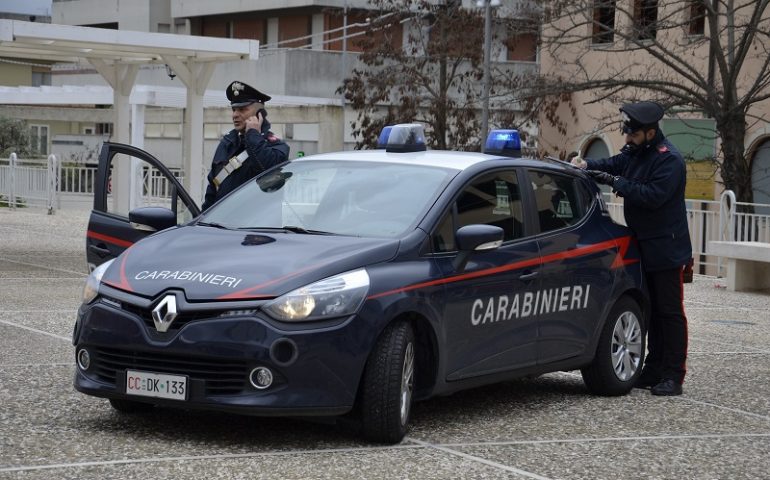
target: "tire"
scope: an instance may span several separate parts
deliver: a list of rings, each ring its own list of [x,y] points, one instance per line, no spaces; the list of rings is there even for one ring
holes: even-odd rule
[[[133,401],[121,399],[114,399],[110,398],[109,402],[112,408],[119,412],[129,414],[133,414],[149,412],[154,408],[154,404]]]
[[[641,372],[645,353],[645,336],[644,323],[642,319],[641,309],[637,303],[629,297],[624,296],[619,299],[612,308],[603,326],[595,356],[591,364],[581,370],[582,376],[585,384],[591,393],[604,396],[617,396],[626,394],[631,390]]]
[[[392,444],[400,442],[406,434],[410,416],[414,386],[415,362],[415,336],[411,325],[406,322],[397,322],[386,327],[377,342],[367,361],[362,382],[361,403],[361,424],[363,437],[369,441]]]

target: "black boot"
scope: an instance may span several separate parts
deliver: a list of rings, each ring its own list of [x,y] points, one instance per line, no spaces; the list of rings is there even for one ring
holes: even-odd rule
[[[681,384],[672,379],[663,379],[661,382],[651,388],[652,395],[663,396],[677,396],[683,393]]]

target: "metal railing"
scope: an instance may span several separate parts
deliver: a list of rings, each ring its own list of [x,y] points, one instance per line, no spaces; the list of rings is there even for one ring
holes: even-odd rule
[[[49,155],[46,160],[35,159],[21,160],[13,152],[7,160],[0,160],[0,205],[6,205],[12,209],[31,206],[47,208],[49,215],[61,207],[61,196],[88,197],[93,196],[96,179],[97,167],[86,165],[62,165],[54,155]],[[141,171],[142,181],[140,204],[157,204],[166,200],[170,205],[171,184],[157,169],[144,166]],[[180,183],[185,179],[181,169],[170,169]]]
[[[687,200],[688,205],[687,210],[688,223],[693,253],[695,271],[703,274],[710,273],[721,277],[724,273],[721,258],[706,254],[706,250],[708,241],[733,241],[770,242],[770,205],[753,203],[737,202],[733,191],[728,190],[723,193],[719,201],[709,201]],[[612,202],[612,195],[604,193],[610,216],[618,223],[625,224],[622,203]]]
[[[0,197],[0,203],[12,209],[34,206],[41,206],[46,208],[49,214],[53,213],[58,206],[58,198],[56,194],[59,188],[59,162],[53,154],[49,155],[45,161],[20,160],[15,153],[11,153],[7,161],[0,161]]]

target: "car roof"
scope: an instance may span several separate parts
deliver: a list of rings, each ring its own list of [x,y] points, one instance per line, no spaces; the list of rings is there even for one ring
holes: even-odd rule
[[[548,167],[560,170],[567,170],[562,166],[556,163],[530,158],[514,158],[491,155],[473,152],[430,150],[426,151],[404,153],[388,152],[383,149],[375,150],[354,150],[312,155],[298,158],[291,162],[296,162],[324,160],[374,162],[415,165],[440,168],[446,168],[461,171],[485,162],[504,161],[512,162],[514,166],[525,166]]]

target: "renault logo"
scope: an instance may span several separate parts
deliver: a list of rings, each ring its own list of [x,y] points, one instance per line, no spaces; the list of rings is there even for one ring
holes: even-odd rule
[[[164,297],[152,310],[152,316],[157,332],[166,332],[178,314],[175,295],[169,294]]]

